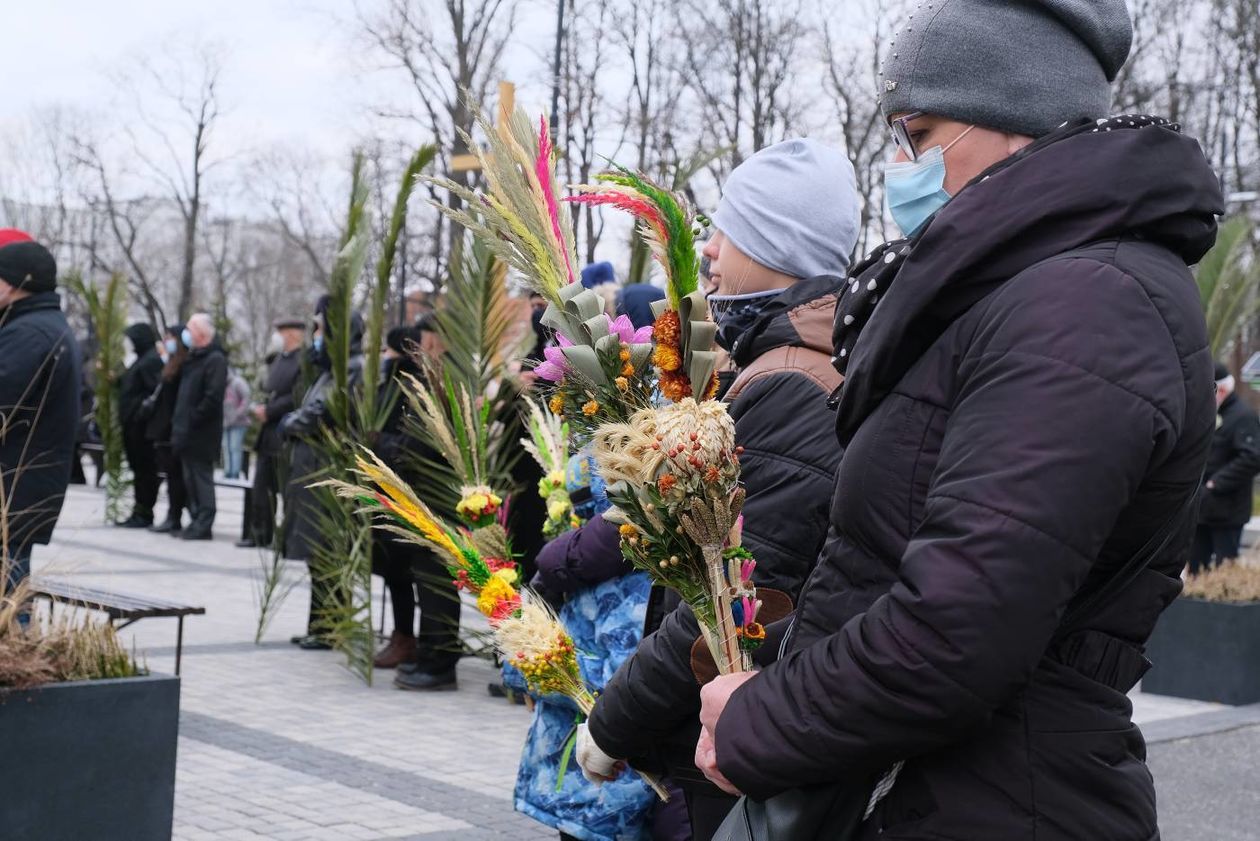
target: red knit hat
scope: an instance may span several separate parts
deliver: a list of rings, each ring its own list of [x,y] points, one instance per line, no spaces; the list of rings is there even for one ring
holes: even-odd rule
[[[28,234],[18,229],[0,229],[0,279],[13,286],[35,293],[55,290],[57,270],[55,259],[49,250],[37,242]]]

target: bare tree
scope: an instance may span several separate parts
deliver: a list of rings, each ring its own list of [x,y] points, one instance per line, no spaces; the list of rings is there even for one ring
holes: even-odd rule
[[[561,137],[556,141],[565,151],[563,162],[566,179],[571,183],[589,183],[597,167],[597,152],[615,158],[622,144],[612,148],[604,138],[611,139],[609,128],[614,118],[604,90],[604,73],[610,61],[608,42],[615,9],[608,3],[585,4],[579,9],[575,0],[563,0],[567,5],[566,16],[570,22],[563,47],[559,84],[561,97]],[[596,208],[578,205],[574,208],[576,230],[580,239],[580,251],[588,263],[594,262],[596,249],[603,232],[603,218]]]
[[[827,21],[822,28],[821,58],[823,66],[824,90],[834,106],[827,123],[838,127],[846,153],[855,170],[857,188],[861,201],[861,211],[858,247],[859,254],[868,250],[871,235],[886,240],[888,233],[883,212],[883,165],[889,154],[890,136],[882,116],[877,96],[879,72],[888,40],[899,9],[873,0],[864,0],[849,19],[850,24],[859,20],[858,26],[848,26],[845,38]]]
[[[677,8],[677,31],[684,34],[683,56],[690,90],[698,107],[701,136],[710,148],[730,148],[730,153],[720,160],[715,175],[722,176],[749,155],[782,138],[796,116],[796,106],[790,81],[796,68],[806,32],[802,19],[804,5],[798,0],[687,0]]]
[[[455,157],[468,151],[463,136],[472,136],[476,120],[465,94],[475,103],[486,105],[515,21],[516,0],[442,0],[441,4],[410,0],[388,0],[382,13],[360,13],[361,24],[375,50],[385,58],[391,68],[405,73],[417,96],[413,106],[379,109],[382,116],[416,123],[431,131],[439,147],[441,164],[454,180],[467,184],[474,179],[468,171],[456,170],[452,164]],[[439,285],[446,255],[442,253],[443,216],[433,215],[433,281]],[[463,233],[449,225],[446,253],[457,248]],[[460,198],[449,193],[446,200],[452,208],[460,207]]]
[[[137,160],[177,207],[183,222],[182,259],[176,309],[181,320],[190,316],[194,302],[199,220],[203,209],[206,177],[215,164],[209,155],[210,140],[221,111],[219,90],[222,62],[216,49],[206,44],[174,47],[157,60],[143,59],[131,70],[120,77],[121,87],[132,99],[135,119],[125,125]]]

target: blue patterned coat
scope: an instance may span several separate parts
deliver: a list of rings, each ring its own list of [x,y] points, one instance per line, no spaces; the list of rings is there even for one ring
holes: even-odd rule
[[[570,743],[579,715],[571,700],[557,695],[538,699],[533,722],[524,747],[514,795],[516,810],[582,841],[647,841],[650,837],[648,819],[655,796],[636,774],[628,771],[615,781],[598,787],[584,779]],[[574,639],[583,676],[590,689],[600,692],[623,661],[633,653],[640,641],[650,583],[645,573],[631,573],[607,581],[574,594],[560,611],[560,618]],[[507,667],[505,677],[507,684],[523,691],[525,683],[518,672]],[[567,767],[561,780],[560,768],[567,749]]]

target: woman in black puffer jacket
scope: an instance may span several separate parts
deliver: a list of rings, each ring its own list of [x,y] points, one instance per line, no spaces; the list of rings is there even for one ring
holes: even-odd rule
[[[720,678],[705,688],[699,758],[710,779],[759,799],[802,786],[835,782],[866,806],[872,780],[903,762],[859,838],[989,841],[1149,841],[1158,837],[1154,789],[1127,693],[1147,666],[1141,649],[1160,613],[1179,592],[1191,525],[1187,503],[1198,487],[1214,422],[1212,363],[1196,284],[1188,269],[1212,246],[1222,202],[1219,186],[1197,143],[1163,121],[1137,117],[1104,119],[1108,85],[1127,53],[1129,25],[1123,2],[996,4],[951,0],[916,18],[899,39],[882,107],[899,135],[898,165],[888,171],[889,204],[909,240],[878,252],[856,274],[837,321],[837,354],[847,378],[838,403],[837,429],[843,450],[826,548],[802,594],[782,659],[757,673]],[[1150,562],[1113,597],[1062,629],[1064,614],[1135,558]],[[979,90],[1006,90],[1010,98],[976,103]]]

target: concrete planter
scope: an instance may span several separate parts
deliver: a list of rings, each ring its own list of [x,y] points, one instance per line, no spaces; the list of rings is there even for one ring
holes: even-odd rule
[[[1209,602],[1197,599],[1179,598],[1161,616],[1147,646],[1147,655],[1155,665],[1142,680],[1142,691],[1191,699],[1237,705],[1260,702],[1260,603],[1238,604]]]
[[[46,841],[170,841],[172,832],[180,685],[178,677],[148,676],[131,678],[49,684],[28,690],[0,690],[0,837]]]

